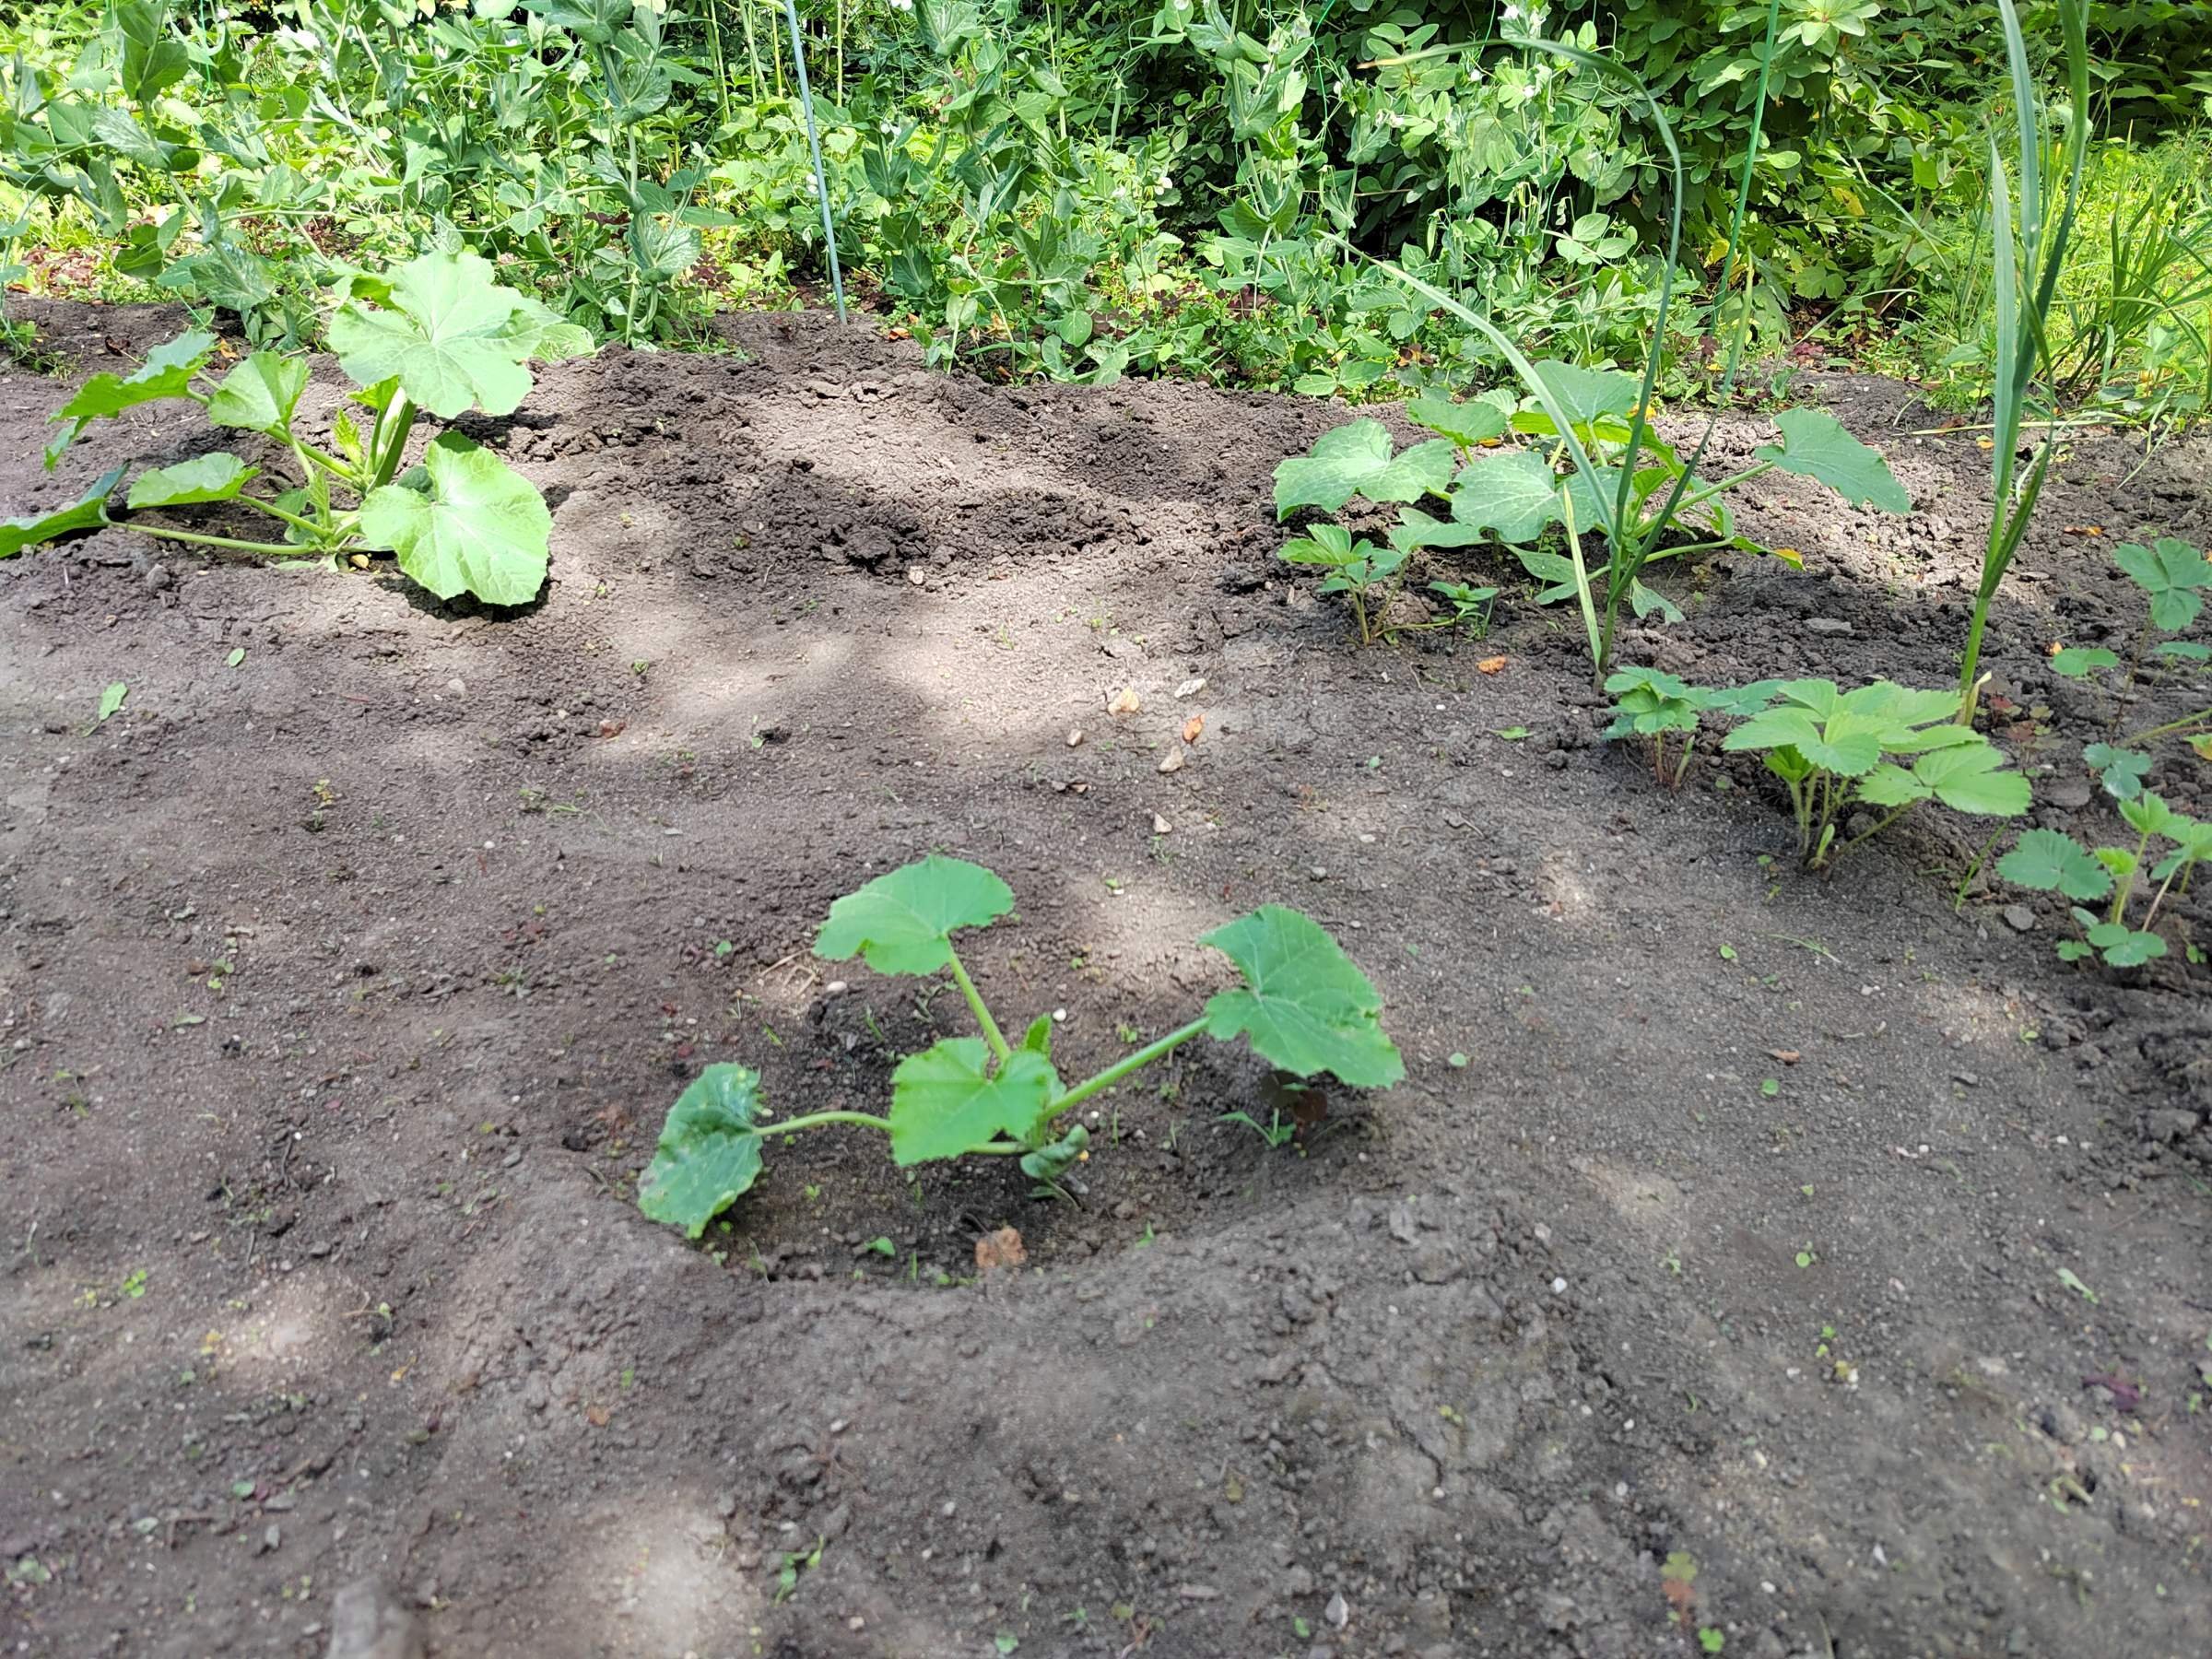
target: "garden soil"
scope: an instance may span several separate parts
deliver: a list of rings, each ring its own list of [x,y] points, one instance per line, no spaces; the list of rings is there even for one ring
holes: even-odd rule
[[[1354,647],[1346,613],[1277,562],[1269,476],[1346,410],[1182,384],[1006,388],[924,371],[915,348],[808,314],[734,321],[736,356],[606,354],[551,372],[512,420],[464,422],[547,489],[555,523],[551,584],[520,613],[437,605],[394,573],[218,562],[116,529],[0,566],[0,1651],[38,1655],[2117,1655],[2202,1659],[2209,1629],[2212,1043],[2205,887],[2163,912],[2173,954],[2125,977],[2062,967],[2063,908],[1991,884],[1984,825],[1924,809],[1820,877],[1800,871],[1786,808],[1753,764],[1700,755],[1677,790],[1602,730],[1574,618],[1486,557],[1424,573],[1503,586],[1489,637]],[[638,1214],[633,1189],[669,1100],[708,1062],[756,1065],[778,1112],[881,1108],[897,1055],[965,1025],[959,995],[808,954],[830,900],[933,848],[998,870],[1019,909],[962,950],[1006,1018],[1051,1012],[1070,1076],[1188,1018],[1229,972],[1197,935],[1265,900],[1301,907],[1334,930],[1379,986],[1409,1076],[1390,1092],[1285,1099],[1245,1049],[1200,1044],[1097,1100],[1092,1157],[1054,1197],[996,1159],[901,1172],[865,1129],[800,1136],[698,1246]],[[1797,384],[1891,456],[1915,512],[1888,519],[1785,477],[1751,488],[1744,528],[1804,562],[1733,556],[1665,577],[1688,620],[1630,636],[1624,654],[1713,683],[1797,674],[1940,685],[1954,672],[1986,507],[1987,453],[1884,382],[1808,373]],[[2072,433],[1991,629],[1996,736],[2037,778],[2036,822],[2114,832],[2077,758],[2116,712],[2042,665],[2052,642],[2132,644],[2142,614],[2110,550],[2129,535],[2212,539],[2212,444]],[[38,456],[64,381],[0,378],[0,497],[13,512],[59,503],[108,465],[177,461],[214,440],[172,406],[98,429],[48,476]],[[34,314],[78,371],[118,365],[178,325],[176,313],[46,307]],[[2183,810],[2212,811],[2206,768],[2175,743],[2153,780]],[[2184,682],[2141,686],[2118,716],[2134,728],[2212,700]],[[1010,1225],[1027,1265],[978,1270],[977,1241]],[[1772,433],[1748,413],[1722,431],[1721,468]]]

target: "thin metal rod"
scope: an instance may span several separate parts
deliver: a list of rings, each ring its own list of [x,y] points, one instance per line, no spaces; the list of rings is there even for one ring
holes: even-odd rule
[[[841,325],[847,319],[830,198],[806,71],[804,49],[794,0],[783,0],[792,40],[800,99],[805,113],[837,315]]]

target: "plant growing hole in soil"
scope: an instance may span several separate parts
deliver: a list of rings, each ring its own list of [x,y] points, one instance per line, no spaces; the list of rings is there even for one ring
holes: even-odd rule
[[[673,1104],[639,1191],[639,1206],[649,1218],[684,1227],[694,1239],[761,1173],[763,1139],[838,1124],[883,1131],[899,1166],[977,1155],[1018,1156],[1025,1174],[1048,1184],[1088,1154],[1090,1135],[1080,1123],[1060,1131],[1055,1122],[1080,1104],[1202,1034],[1224,1041],[1240,1036],[1278,1069],[1304,1078],[1324,1072],[1355,1088],[1386,1088],[1405,1075],[1398,1051],[1381,1027],[1378,993],[1326,931],[1298,911],[1267,905],[1201,936],[1237,965],[1245,983],[1215,994],[1199,1017],[1073,1086],[1064,1086],[1051,1061],[1052,1013],[1032,1020],[1018,1045],[1010,1044],[951,945],[953,933],[987,924],[1012,911],[1013,894],[998,876],[971,862],[933,855],[879,877],[834,903],[813,947],[825,959],[862,959],[879,973],[923,976],[947,972],[966,1001],[982,1036],[944,1039],[897,1065],[888,1115],[831,1110],[772,1123],[762,1109],[758,1073],[734,1063],[709,1065]]]
[[[245,490],[262,469],[228,452],[213,452],[139,475],[125,498],[132,513],[235,501],[279,523],[282,541],[258,542],[110,515],[108,504],[122,470],[108,473],[80,500],[52,514],[0,524],[0,558],[80,531],[109,525],[216,551],[281,558],[394,555],[407,576],[442,599],[466,593],[493,605],[522,605],[535,597],[547,572],[551,517],[537,488],[484,447],[450,429],[432,441],[418,465],[401,470],[418,409],[448,421],[470,410],[511,415],[531,388],[530,361],[559,361],[589,352],[589,335],[530,297],[497,284],[490,263],[465,251],[426,253],[379,276],[356,272],[337,287],[342,298],[328,324],[329,344],[356,387],[349,399],[368,413],[366,428],[347,411],[335,417],[329,451],[294,430],[298,407],[310,378],[306,360],[263,349],[242,359],[208,390],[194,385],[217,353],[214,335],[192,331],[157,348],[134,374],[94,374],[54,418],[66,425],[47,448],[49,468],[92,421],[162,400],[198,403],[214,424],[258,435],[291,457],[296,481],[266,498]]]
[[[2086,848],[2065,833],[2051,829],[2030,829],[1997,865],[1998,873],[2017,885],[2040,891],[2056,891],[2076,901],[2070,912],[2083,930],[2083,939],[2061,940],[2056,950],[2063,960],[2078,961],[2096,957],[2113,968],[2136,966],[2167,955],[2168,945],[2152,928],[2170,890],[2185,891],[2195,864],[2212,859],[2212,824],[2174,812],[2159,795],[2147,792],[2119,802],[2120,815],[2139,835],[2136,845]],[[2173,849],[2148,869],[2149,878],[2160,883],[2138,927],[2130,924],[2125,914],[2154,837],[2173,842]],[[2111,900],[2102,916],[2082,906],[2109,897]]]

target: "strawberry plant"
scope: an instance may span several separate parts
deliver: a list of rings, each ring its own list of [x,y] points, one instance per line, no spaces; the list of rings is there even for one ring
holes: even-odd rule
[[[646,1217],[681,1226],[693,1237],[759,1179],[767,1139],[841,1124],[882,1132],[898,1166],[973,1156],[1014,1156],[1031,1178],[1049,1182],[1088,1153],[1088,1130],[1058,1122],[1088,1099],[1200,1036],[1244,1040],[1277,1068],[1301,1077],[1325,1073],[1357,1088],[1386,1088],[1405,1075],[1399,1053],[1381,1027],[1378,993],[1326,931],[1299,912],[1269,904],[1201,936],[1238,968],[1244,983],[1215,994],[1198,1017],[1078,1083],[1065,1085],[1052,1061],[1053,1016],[1040,1015],[1012,1044],[958,956],[951,935],[965,928],[985,926],[1012,911],[1013,893],[997,876],[971,862],[934,855],[884,875],[834,902],[813,948],[825,960],[860,959],[881,974],[951,977],[973,1016],[980,1036],[947,1038],[899,1062],[887,1115],[833,1109],[776,1122],[761,1102],[759,1074],[735,1063],[709,1065],[672,1106],[638,1193]]]
[[[1604,688],[1617,698],[1605,735],[1611,740],[1641,735],[1649,739],[1654,777],[1668,787],[1678,787],[1693,753],[1699,726],[1707,712],[1747,717],[1767,704],[1782,682],[1768,679],[1729,690],[1693,686],[1664,671],[1640,666],[1618,670],[1606,679]],[[1672,771],[1667,766],[1667,734],[1683,735]]]
[[[2004,758],[1983,735],[1956,723],[1959,699],[1955,691],[1910,689],[1883,680],[1845,692],[1828,680],[1787,681],[1774,687],[1768,702],[1723,739],[1724,750],[1763,754],[1765,766],[1785,783],[1794,812],[1806,865],[1818,868],[1893,823],[1915,804],[1932,800],[1967,814],[2014,818],[2027,811],[2031,797],[2027,779],[2005,769]],[[1886,815],[1840,849],[1834,845],[1840,818],[1853,805],[1871,806]]]
[[[490,263],[465,251],[426,253],[381,276],[355,274],[339,286],[342,297],[328,324],[328,342],[355,388],[349,401],[365,413],[339,412],[326,450],[297,430],[297,412],[310,375],[306,360],[261,349],[205,383],[217,352],[214,335],[194,330],[157,348],[133,374],[95,373],[53,418],[62,428],[46,450],[50,468],[93,421],[165,399],[198,404],[214,425],[260,437],[293,475],[266,495],[247,490],[264,468],[224,450],[140,474],[124,498],[130,514],[233,502],[277,522],[283,539],[259,542],[145,518],[112,516],[109,501],[122,474],[112,472],[66,509],[0,525],[0,557],[77,531],[111,525],[180,544],[275,558],[391,553],[410,578],[442,599],[466,593],[491,604],[520,605],[535,597],[547,572],[551,517],[537,488],[489,451],[452,429],[438,434],[414,467],[402,465],[419,412],[448,421],[468,411],[510,415],[532,388],[532,361],[557,361],[589,351],[589,336],[533,299],[496,283]]]
[[[2120,653],[2104,647],[2063,647],[2053,651],[2048,665],[2058,675],[2102,688],[2101,677],[2122,668],[2117,688],[2124,693],[2134,687],[2148,657],[2169,672],[2185,672],[2189,666],[2212,662],[2212,648],[2194,641],[2169,638],[2153,641],[2153,634],[2179,635],[2192,627],[2203,612],[2203,593],[2212,590],[2212,561],[2179,537],[2160,537],[2153,545],[2123,544],[2114,550],[2115,564],[2145,594],[2147,610],[2124,666]],[[2119,796],[2129,792],[2112,786],[2113,766],[2138,778],[2149,771],[2149,757],[2136,752],[2135,746],[2163,735],[2194,734],[2212,728],[2212,706],[2120,738],[2114,743],[2092,746],[2088,759],[2106,775],[2107,788]]]
[[[2152,929],[2163,904],[2178,880],[2184,893],[2194,865],[2212,858],[2212,824],[2176,813],[2156,794],[2143,792],[2117,803],[2122,818],[2138,833],[2136,844],[2088,848],[2062,831],[2047,829],[2029,830],[1997,865],[1998,873],[2019,887],[2060,894],[2077,902],[2069,908],[2084,936],[2059,942],[2056,953],[2068,962],[2098,958],[2110,967],[2134,967],[2167,955],[2166,941]],[[2147,870],[2149,878],[2160,883],[2138,925],[2130,924],[2126,912],[2147,864],[2153,838],[2172,842],[2174,847]],[[2101,915],[2084,905],[2109,898],[2111,901]]]

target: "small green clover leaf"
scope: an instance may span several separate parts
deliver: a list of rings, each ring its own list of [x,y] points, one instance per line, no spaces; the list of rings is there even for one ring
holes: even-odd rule
[[[1379,1023],[1381,997],[1325,930],[1300,912],[1268,904],[1202,936],[1200,941],[1228,955],[1245,977],[1245,987],[1219,992],[1206,1004],[1207,1033],[1221,1041],[1242,1035],[1264,1059],[1301,1077],[1326,1071],[1352,1087],[1384,1088],[1404,1077],[1402,1057]]]
[[[875,971],[889,974],[926,975],[938,971],[953,960],[949,935],[961,928],[986,925],[1013,909],[1013,893],[996,875],[972,863],[935,854],[871,880],[861,888],[834,901],[812,949],[824,959],[846,959],[859,954]]]
[[[77,500],[49,513],[0,520],[0,558],[6,558],[81,530],[97,528],[108,523],[106,504],[126,469],[119,467],[103,474]]]
[[[2148,595],[2150,621],[2162,632],[2178,633],[2192,625],[2204,605],[2196,591],[2212,586],[2212,563],[2186,543],[2173,537],[2162,537],[2147,547],[2138,544],[2124,544],[2114,550],[2115,562]]]
[[[1774,420],[1783,438],[1781,445],[1760,445],[1754,456],[1791,474],[1811,477],[1830,486],[1853,506],[1872,505],[1897,514],[1911,512],[1911,494],[1898,482],[1880,453],[1853,438],[1833,417],[1820,410],[1800,408],[1782,411]]]
[[[529,603],[545,584],[552,517],[536,488],[493,453],[456,432],[447,431],[434,440],[426,452],[422,472],[371,491],[362,501],[359,525],[366,547],[394,552],[406,575],[442,599],[467,592],[489,604],[512,606]]]
[[[259,472],[234,454],[216,451],[168,467],[147,471],[133,482],[125,500],[129,509],[161,508],[221,501],[236,498],[245,483]]]
[[[1393,458],[1390,435],[1380,421],[1363,418],[1323,434],[1306,456],[1285,459],[1275,473],[1275,500],[1279,521],[1300,507],[1312,506],[1334,512],[1355,496],[1380,502],[1411,502],[1429,493],[1443,493],[1457,456],[1453,443],[1441,438],[1416,444]]]
[[[2115,968],[2138,966],[2167,955],[2168,948],[2164,939],[2155,933],[2132,930],[2120,923],[2105,923],[2088,929],[2088,942],[2100,951],[2108,965]]]
[[[1060,1092],[1058,1079],[1049,1061],[1027,1049],[1015,1051],[994,1075],[988,1070],[989,1048],[981,1038],[946,1039],[901,1061],[894,1072],[889,1135],[894,1162],[902,1166],[928,1160],[956,1158],[1001,1135],[1026,1138],[1036,1128],[1051,1100]]]
[[[689,1238],[698,1239],[711,1221],[755,1183],[763,1167],[756,1122],[759,1113],[759,1074],[744,1065],[723,1063],[708,1065],[681,1094],[667,1114],[653,1157],[639,1184],[639,1206],[649,1218],[684,1227]]]
[[[2091,853],[2065,833],[2051,829],[2032,829],[2023,832],[2015,847],[1998,861],[1998,873],[2016,885],[2041,891],[2057,891],[2072,899],[2087,901],[2103,898],[2112,891],[2112,877]]]

